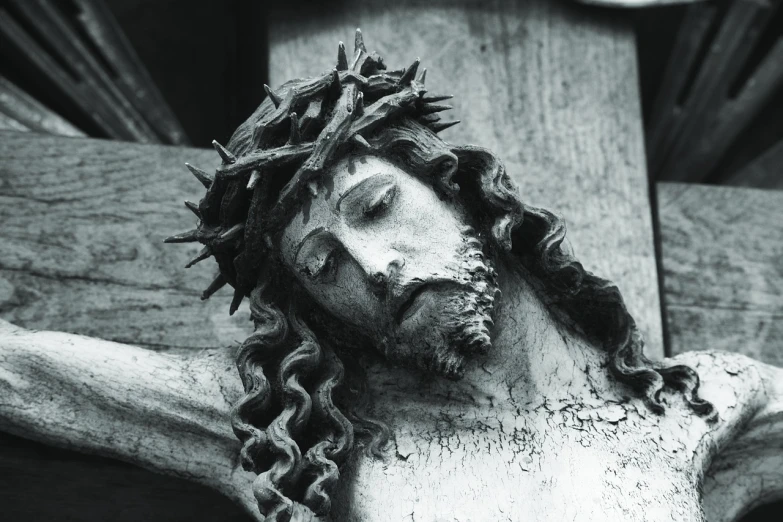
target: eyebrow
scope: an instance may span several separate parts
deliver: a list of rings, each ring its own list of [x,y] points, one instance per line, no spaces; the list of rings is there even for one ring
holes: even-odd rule
[[[325,232],[325,227],[317,227],[309,232],[299,243],[294,254],[293,259],[295,265],[298,264],[298,260],[299,254],[302,248],[308,241],[312,237]]]
[[[388,174],[375,174],[354,185],[341,195],[336,202],[336,210],[339,215],[340,211],[340,207],[343,200],[347,197],[356,192],[366,192],[384,185],[395,182],[392,175]]]

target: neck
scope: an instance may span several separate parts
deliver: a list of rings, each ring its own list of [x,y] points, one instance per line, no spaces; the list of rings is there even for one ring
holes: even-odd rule
[[[605,366],[606,353],[558,321],[543,302],[530,282],[532,276],[515,261],[500,259],[496,267],[501,295],[495,314],[492,349],[488,355],[469,364],[463,382],[489,396],[519,404],[534,405],[549,402],[571,401],[592,395],[604,396],[611,387]]]
[[[607,354],[591,344],[580,335],[558,322],[534,290],[530,282],[530,275],[515,261],[499,260],[496,267],[501,296],[496,306],[491,349],[487,355],[478,357],[468,364],[463,378],[457,382],[418,375],[407,370],[381,365],[368,368],[370,387],[396,407],[406,402],[413,404],[424,401],[431,405],[438,402],[440,410],[463,409],[468,405],[530,409],[545,403],[573,403],[588,398],[609,398],[615,395],[605,364]]]

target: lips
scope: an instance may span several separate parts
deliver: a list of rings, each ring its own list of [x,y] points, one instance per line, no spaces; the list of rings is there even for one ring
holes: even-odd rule
[[[391,310],[396,310],[393,315],[398,325],[422,307],[426,300],[420,298],[427,291],[440,291],[460,289],[461,285],[453,280],[447,279],[432,279],[425,281],[419,280],[415,283],[405,286],[400,294],[392,301]]]
[[[421,307],[421,300],[417,299],[432,285],[424,283],[410,289],[404,293],[399,306],[395,315],[396,322],[399,324],[404,320],[411,315]]]

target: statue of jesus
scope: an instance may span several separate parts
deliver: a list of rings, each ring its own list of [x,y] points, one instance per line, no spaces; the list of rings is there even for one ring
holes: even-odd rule
[[[455,123],[439,120],[449,97],[427,93],[418,60],[407,68],[389,72],[379,55],[367,52],[358,30],[352,56],[339,44],[336,67],[320,77],[290,81],[274,91],[236,131],[226,147],[214,144],[223,161],[214,175],[189,167],[207,190],[199,204],[185,203],[200,220],[196,229],[166,239],[170,242],[201,242],[204,250],[187,266],[214,257],[220,273],[202,296],[205,300],[227,283],[234,288],[231,314],[248,298],[256,332],[236,352],[238,378],[221,351],[184,359],[75,335],[25,331],[5,324],[0,331],[0,407],[0,428],[49,442],[114,456],[209,484],[241,502],[258,520],[289,521],[705,520],[732,521],[754,505],[783,495],[783,371],[735,354],[698,351],[657,363],[645,358],[642,339],[617,287],[584,269],[565,242],[565,223],[552,212],[523,204],[500,160],[488,149],[447,144],[437,133]]]

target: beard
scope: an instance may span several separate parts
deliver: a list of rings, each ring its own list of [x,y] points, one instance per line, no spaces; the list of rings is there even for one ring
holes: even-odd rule
[[[486,354],[491,347],[490,329],[493,325],[492,315],[496,298],[500,292],[497,284],[495,271],[482,249],[482,244],[473,231],[468,230],[464,247],[458,256],[459,261],[454,280],[436,280],[417,298],[420,302],[415,315],[391,327],[380,341],[379,347],[388,360],[429,373],[453,379],[460,379],[464,373],[466,363],[477,355]]]

